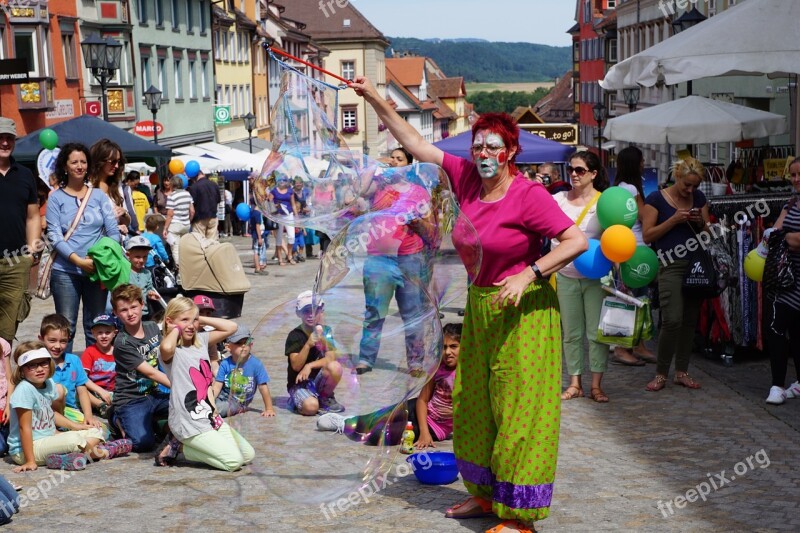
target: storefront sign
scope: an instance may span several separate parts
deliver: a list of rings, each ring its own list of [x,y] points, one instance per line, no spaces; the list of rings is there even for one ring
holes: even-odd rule
[[[45,113],[45,119],[67,118],[75,117],[73,101],[70,99],[65,99],[63,100],[54,100],[54,109],[50,110]]]
[[[98,117],[100,116],[102,111],[101,104],[99,101],[85,101],[85,114],[88,115]]]
[[[149,120],[137,122],[134,127],[134,133],[146,137],[153,137],[155,133],[160,134],[164,131],[163,124]]]
[[[782,180],[784,179],[786,167],[786,159],[766,159],[763,161],[764,171],[764,178],[769,181]]]
[[[567,145],[577,145],[577,125],[569,124],[537,124],[525,127],[528,131],[543,138],[561,143]]]
[[[28,64],[26,59],[14,58],[16,59],[4,59],[0,60],[0,85],[16,84],[27,83],[29,79],[28,70]]]
[[[223,125],[230,124],[231,120],[230,105],[214,105],[214,119],[215,125]]]

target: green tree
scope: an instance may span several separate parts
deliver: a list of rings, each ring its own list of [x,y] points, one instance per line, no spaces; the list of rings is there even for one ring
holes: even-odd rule
[[[467,101],[475,106],[475,111],[479,114],[491,112],[500,112],[511,113],[518,107],[532,107],[541,99],[548,94],[549,89],[543,88],[538,88],[535,92],[515,91],[501,91],[497,90],[489,92],[483,91],[470,94],[467,97]]]

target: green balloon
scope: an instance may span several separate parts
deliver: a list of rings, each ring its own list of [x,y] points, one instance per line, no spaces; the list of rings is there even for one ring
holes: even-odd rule
[[[635,289],[645,287],[655,279],[658,271],[658,259],[656,254],[650,247],[643,245],[639,245],[631,258],[620,265],[620,272],[623,283],[629,288]]]
[[[597,204],[597,214],[599,222],[604,229],[614,225],[623,225],[629,228],[633,227],[637,220],[638,214],[638,207],[635,199],[629,192],[621,187],[614,186],[605,190],[601,195]]]
[[[51,150],[55,148],[58,144],[58,136],[56,132],[52,129],[46,128],[40,132],[39,137],[40,144],[46,149]]]

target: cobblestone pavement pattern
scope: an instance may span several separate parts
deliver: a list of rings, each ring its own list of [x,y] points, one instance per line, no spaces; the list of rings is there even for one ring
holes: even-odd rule
[[[800,475],[796,449],[800,436],[800,400],[790,400],[781,407],[769,407],[763,402],[769,386],[769,365],[765,359],[739,363],[730,368],[699,357],[690,372],[703,384],[703,390],[691,391],[671,384],[659,393],[644,392],[644,386],[654,373],[654,365],[638,368],[611,366],[603,384],[611,403],[599,405],[585,398],[564,402],[558,470],[550,518],[536,525],[539,531],[699,531],[800,531]],[[448,486],[420,486],[412,475],[400,477],[395,469],[389,478],[395,480],[369,502],[326,517],[318,507],[292,505],[266,489],[248,467],[234,474],[181,463],[173,468],[154,468],[151,454],[134,455],[97,464],[65,477],[43,468],[27,474],[12,474],[10,463],[4,466],[3,475],[24,487],[31,500],[9,527],[14,531],[81,531],[98,527],[113,531],[214,531],[243,529],[308,532],[418,532],[483,531],[499,522],[495,519],[452,520],[444,518],[443,510],[466,497],[460,480]],[[253,328],[274,305],[287,301],[311,285],[319,261],[312,260],[297,266],[269,266],[269,277],[249,275],[252,285],[240,321]],[[279,345],[267,357],[273,396],[285,396],[285,358]],[[32,314],[19,330],[19,339],[35,338],[40,318],[53,310],[51,300],[34,302]],[[278,461],[296,459],[292,451],[252,442],[258,453]],[[352,442],[331,433],[328,453],[347,458]],[[244,264],[252,272],[249,239],[233,238]],[[711,478],[718,488],[701,499],[689,489],[702,490]],[[444,309],[447,321],[459,321],[455,307]],[[770,460],[767,468],[757,461],[765,453]],[[314,419],[305,419],[309,431],[314,431]],[[278,417],[292,416],[279,406]],[[79,332],[75,351],[84,346]],[[451,443],[444,443],[439,449],[451,450]],[[404,456],[396,455],[395,465],[401,464]]]

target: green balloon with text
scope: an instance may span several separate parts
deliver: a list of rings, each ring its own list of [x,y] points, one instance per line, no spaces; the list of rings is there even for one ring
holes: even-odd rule
[[[639,245],[630,259],[620,265],[620,273],[623,283],[629,288],[634,289],[644,287],[650,284],[656,277],[658,270],[658,259],[656,254],[650,247],[643,245]]]
[[[636,200],[628,191],[621,187],[613,186],[605,190],[601,195],[597,204],[597,212],[598,220],[603,228],[606,229],[614,225],[623,225],[631,229],[636,222],[638,217],[638,206]]]

